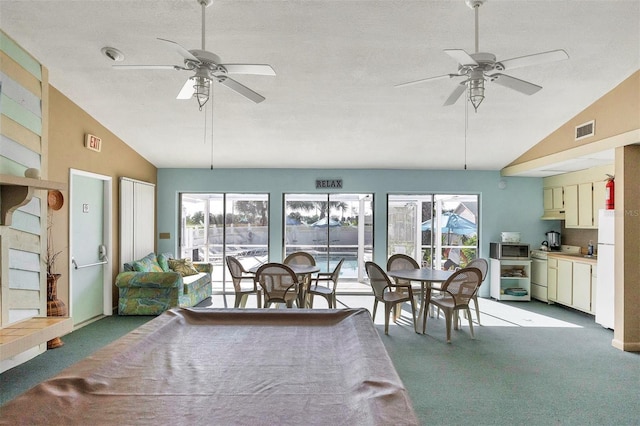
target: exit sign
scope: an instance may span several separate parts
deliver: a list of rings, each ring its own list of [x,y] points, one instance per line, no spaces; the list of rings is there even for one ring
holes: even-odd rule
[[[85,141],[85,147],[89,149],[98,152],[101,152],[102,140],[96,136],[90,134],[86,134]]]

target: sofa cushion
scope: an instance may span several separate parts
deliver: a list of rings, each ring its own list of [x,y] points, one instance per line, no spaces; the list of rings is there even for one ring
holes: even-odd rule
[[[170,266],[169,268],[168,260],[173,258],[173,255],[170,253],[160,253],[162,254],[158,254],[157,259],[158,263],[164,272],[168,272],[171,271]]]
[[[210,278],[210,274],[200,272],[200,273],[193,275],[183,277],[183,293],[186,294],[191,293],[204,286],[211,286]]]
[[[133,264],[134,271],[141,272],[164,272],[162,268],[158,263],[157,258],[155,253],[150,253],[143,258],[139,260],[134,261]]]
[[[168,262],[169,268],[174,271],[180,273],[184,277],[198,274],[199,272],[194,266],[191,259],[186,258],[184,259],[169,259]]]

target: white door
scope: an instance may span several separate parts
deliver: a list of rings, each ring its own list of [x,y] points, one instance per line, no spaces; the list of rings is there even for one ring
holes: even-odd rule
[[[70,267],[70,311],[75,327],[103,315],[110,315],[112,310],[110,250],[111,244],[111,178],[90,173],[72,170],[70,180],[70,256],[72,260]]]

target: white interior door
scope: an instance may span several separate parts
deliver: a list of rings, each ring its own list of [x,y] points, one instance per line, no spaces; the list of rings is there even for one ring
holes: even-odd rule
[[[103,315],[110,315],[112,311],[110,251],[111,243],[111,178],[94,174],[71,170],[70,219],[70,256],[72,260],[70,267],[70,313],[76,326]]]
[[[155,185],[123,177],[120,180],[120,254],[119,271],[123,270],[124,264],[141,258],[154,251],[155,245]]]

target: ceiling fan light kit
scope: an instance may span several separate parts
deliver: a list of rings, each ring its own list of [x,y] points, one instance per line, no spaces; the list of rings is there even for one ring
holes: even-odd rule
[[[498,61],[493,53],[479,52],[479,7],[484,4],[487,0],[465,0],[466,4],[475,11],[475,53],[470,54],[461,49],[445,49],[444,52],[458,62],[458,72],[454,74],[447,74],[408,82],[396,85],[395,87],[401,87],[448,78],[466,78],[454,90],[445,102],[444,106],[453,105],[466,91],[468,101],[472,104],[476,112],[485,97],[485,82],[488,81],[519,92],[526,95],[531,95],[539,91],[543,87],[505,74],[495,72],[569,59],[568,53],[561,49]]]
[[[183,58],[183,66],[179,65],[112,65],[117,69],[166,69],[182,71],[195,71],[194,75],[189,77],[177,95],[177,99],[190,99],[195,97],[201,110],[210,98],[212,81],[220,83],[244,97],[256,103],[262,102],[266,99],[261,95],[229,77],[228,74],[246,74],[276,76],[275,72],[269,64],[223,64],[219,56],[205,50],[205,9],[212,4],[214,0],[195,0],[201,5],[202,15],[201,49],[188,50],[177,43],[167,39],[157,38],[171,47]]]

